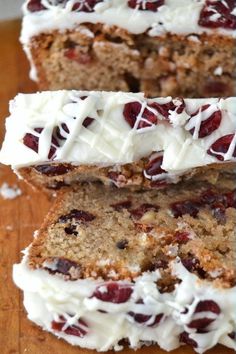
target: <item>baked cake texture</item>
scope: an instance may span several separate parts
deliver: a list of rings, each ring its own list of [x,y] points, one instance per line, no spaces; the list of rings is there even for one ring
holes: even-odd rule
[[[70,89],[145,92],[149,97],[162,96],[207,97],[232,96],[235,92],[234,85],[236,61],[235,49],[236,25],[236,4],[235,0],[123,0],[27,0],[24,5],[24,14],[21,41],[32,65],[31,77],[38,82],[40,89]]]
[[[183,184],[160,191],[144,191],[131,193],[125,189],[108,188],[100,184],[84,184],[74,190],[60,191],[53,207],[40,230],[36,233],[34,241],[28,249],[22,263],[14,266],[14,281],[24,292],[24,303],[30,319],[47,330],[75,345],[101,351],[121,349],[124,342],[132,348],[154,343],[166,350],[171,350],[184,343],[193,347],[199,354],[219,343],[236,350],[235,338],[236,324],[236,251],[235,246],[236,206],[236,179],[224,174],[217,186],[201,182]]]
[[[11,114],[6,123],[6,135],[0,155],[0,161],[11,166],[24,179],[36,186],[54,189],[80,181],[88,181],[99,180],[109,185],[114,184],[118,187],[132,187],[137,189],[162,188],[174,183],[191,178],[205,180],[216,183],[221,170],[232,171],[235,166],[236,156],[236,98],[181,99],[163,98],[147,99],[140,93],[69,91],[57,91],[25,95],[20,93],[10,105]]]

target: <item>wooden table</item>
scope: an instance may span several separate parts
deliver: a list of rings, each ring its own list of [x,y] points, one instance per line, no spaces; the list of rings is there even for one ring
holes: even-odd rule
[[[22,295],[12,282],[12,265],[20,260],[21,256],[20,251],[26,247],[31,241],[33,231],[38,228],[50,206],[51,202],[43,194],[33,191],[30,187],[19,181],[10,169],[0,165],[0,187],[3,182],[7,182],[10,186],[15,183],[21,188],[23,195],[13,200],[3,200],[0,196],[0,354],[58,354],[62,353],[73,354],[95,354],[95,352],[78,348],[72,347],[63,341],[55,338],[54,336],[43,331],[28,320],[22,305]],[[8,113],[8,101],[12,98],[19,92],[34,92],[37,88],[28,78],[29,67],[18,40],[20,28],[20,21],[11,21],[0,23],[0,141],[2,141],[4,132],[4,120]],[[126,348],[121,354],[164,354],[165,352],[156,347],[146,347],[135,352]],[[234,351],[219,346],[207,353],[209,354],[232,354]],[[193,354],[193,351],[187,347],[183,347],[172,352],[174,354]]]

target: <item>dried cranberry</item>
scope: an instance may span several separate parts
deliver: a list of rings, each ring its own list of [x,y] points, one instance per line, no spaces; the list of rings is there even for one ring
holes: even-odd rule
[[[139,313],[129,312],[129,316],[133,317],[134,321],[140,324],[146,325],[146,322],[150,321],[150,319],[154,316],[150,315],[147,315]],[[154,320],[151,324],[147,325],[149,327],[153,327],[159,324],[159,323],[163,317],[163,314],[159,314],[155,316]]]
[[[138,102],[132,102],[125,104],[124,108],[123,113],[124,116],[126,121],[130,126],[132,128],[135,126],[137,118],[139,115],[142,108],[142,104]],[[140,129],[153,126],[153,125],[157,125],[158,122],[157,115],[151,111],[147,108],[146,107],[143,111],[142,116],[140,119],[138,124],[137,129]]]
[[[183,99],[181,98],[178,99],[177,98],[175,104],[173,100],[170,101],[170,102],[163,104],[162,104],[155,102],[150,105],[153,108],[163,117],[168,120],[169,118],[170,111],[176,111],[177,114],[181,114],[184,111],[185,107],[185,103]],[[177,102],[180,102],[179,106],[178,104],[177,106]]]
[[[61,130],[62,130],[68,134],[69,134],[69,130],[68,126],[64,123],[63,124],[62,122],[61,127],[57,127],[56,130],[56,135],[59,139],[64,140],[67,138],[63,137],[65,136],[61,134]]]
[[[128,301],[133,291],[132,287],[127,285],[123,285],[115,282],[111,282],[100,286],[96,289],[92,297],[95,297],[100,300],[106,302],[110,302],[118,304],[121,303]],[[104,288],[105,286],[105,290],[104,292]]]
[[[78,234],[78,232],[76,230],[76,225],[71,225],[69,226],[64,229],[66,234],[70,235],[74,235],[77,236]]]
[[[187,243],[189,240],[189,236],[190,236],[189,232],[183,231],[177,231],[176,233],[175,231],[174,237],[177,242],[183,244]]]
[[[201,278],[205,278],[206,274],[206,273],[202,267],[201,268],[200,263],[198,259],[193,256],[189,255],[190,256],[185,257],[187,256],[181,258],[181,261],[185,268],[190,272],[197,272],[197,273]]]
[[[199,201],[195,200],[185,200],[187,201],[176,202],[171,204],[171,211],[174,217],[176,218],[181,217],[186,214],[188,214],[193,217],[197,217],[201,204]]]
[[[210,135],[212,132],[219,128],[222,119],[222,115],[220,110],[218,110],[214,112],[210,117],[203,121],[201,123],[198,134],[198,138],[203,138]],[[207,104],[198,109],[193,115],[192,113],[190,120],[198,115],[200,111],[203,112],[209,108],[210,106],[211,105]],[[192,128],[189,132],[193,135],[195,131],[195,128]]]
[[[86,120],[84,120],[82,125],[86,128],[92,124],[95,119],[88,117],[86,118],[84,119]]]
[[[227,153],[231,143],[234,138],[235,134],[228,134],[230,135],[226,135],[220,138],[215,142],[211,145],[211,146],[207,151],[208,154],[214,156],[219,160],[222,161],[224,160],[224,156],[221,156]],[[236,157],[236,147],[235,145],[232,155],[234,157]]]
[[[75,219],[76,222],[83,223],[90,222],[94,220],[95,218],[96,217],[92,214],[88,212],[82,210],[72,209],[71,212],[65,215],[61,216],[58,220],[58,222],[62,223],[66,223],[71,220],[74,219]]]
[[[118,211],[122,211],[124,209],[130,209],[132,205],[132,202],[129,200],[125,201],[123,201],[115,204],[111,204],[111,207],[115,209],[114,210]]]
[[[64,258],[56,258],[55,260],[54,258],[55,264],[53,270],[50,268],[44,267],[52,273],[59,273],[67,276],[71,276],[70,271],[71,269],[75,269],[80,270],[80,266],[75,262]]]
[[[232,331],[234,332],[229,333],[228,335],[231,339],[235,340],[236,338],[236,332]]]
[[[159,156],[155,158],[151,160],[150,160],[145,168],[145,173],[150,176],[155,176],[167,172],[161,168],[161,166],[163,162],[163,156]]]
[[[78,2],[77,0],[73,6],[72,10],[75,11],[92,12],[94,11],[94,8],[96,5],[97,4],[103,1],[104,0],[79,0]]]
[[[151,210],[158,212],[159,210],[159,206],[157,205],[152,204],[148,203],[144,203],[141,205],[136,209],[130,211],[130,212],[135,219],[139,219],[147,212]]]
[[[75,47],[73,48],[69,48],[64,51],[64,56],[69,59],[69,60],[74,61],[80,64],[88,64],[92,62],[92,56],[88,53],[82,53],[77,51]]]
[[[46,10],[45,6],[42,5],[41,0],[30,0],[27,5],[27,9],[31,12],[36,12],[44,10]]]
[[[191,321],[188,325],[189,328],[194,328],[200,331],[206,329],[204,328],[208,327],[208,325],[212,323],[215,319],[203,317],[204,318],[199,318]]]
[[[229,88],[227,83],[217,80],[213,80],[209,79],[211,80],[206,81],[205,85],[203,86],[202,90],[207,97],[216,97],[227,96],[227,92],[229,92]]]
[[[211,28],[219,28],[232,29],[236,29],[236,16],[231,12],[234,10],[235,6],[236,5],[235,0],[226,0],[222,1],[212,0],[207,0],[200,14],[200,18],[198,22],[200,26]]]
[[[31,149],[37,153],[38,153],[38,151],[39,137],[30,133],[26,133],[23,139],[23,141],[24,145]],[[54,156],[56,152],[56,147],[60,147],[59,146],[57,139],[53,136],[52,136],[51,140],[52,146],[51,144],[50,150],[48,155],[48,159],[52,159]],[[43,128],[35,128],[34,131],[40,134],[43,130]]]
[[[199,301],[195,309],[195,313],[201,312],[205,312],[208,311],[216,314],[220,314],[221,312],[220,308],[216,302],[212,300],[201,300],[203,301]]]
[[[57,165],[39,165],[34,167],[34,169],[38,172],[42,174],[50,177],[55,176],[61,175],[65,174],[71,170],[71,166],[69,165],[64,164],[61,164]]]
[[[116,243],[116,246],[117,248],[122,250],[127,248],[128,246],[128,240],[124,239],[119,241]]]
[[[83,338],[87,333],[88,326],[86,322],[84,320],[80,319],[76,322],[78,323],[68,326],[67,327],[67,322],[65,318],[66,317],[60,316],[59,319],[59,321],[52,321],[51,326],[51,327],[53,330],[63,332],[69,335],[71,335]]]
[[[146,10],[150,11],[157,12],[159,7],[165,4],[165,0],[147,1],[149,0],[129,0],[128,2],[128,6],[131,8],[136,8],[139,10]]]
[[[224,198],[225,196],[226,203],[226,207],[231,207],[236,208],[236,189],[230,192],[226,193],[225,192]]]
[[[185,343],[185,344],[189,345],[194,348],[197,348],[198,346],[197,342],[189,337],[189,333],[188,333],[184,331],[184,332],[181,333],[179,339],[181,343]]]

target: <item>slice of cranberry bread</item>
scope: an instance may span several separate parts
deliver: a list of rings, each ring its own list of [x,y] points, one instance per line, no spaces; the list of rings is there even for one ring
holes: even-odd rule
[[[29,0],[25,2],[21,41],[31,64],[31,77],[37,81],[41,90],[70,89],[128,91],[138,92],[143,90],[149,97],[162,96],[211,97],[235,95],[234,87],[236,62],[235,49],[236,25],[236,0],[150,0]]]
[[[11,166],[22,177],[34,185],[57,189],[77,181],[99,180],[107,184],[114,184],[119,187],[147,188],[159,188],[185,179],[192,178],[207,180],[213,183],[218,180],[219,169],[230,170],[235,166],[236,156],[236,98],[190,99],[172,99],[171,97],[150,99],[145,98],[143,94],[103,92],[57,91],[27,95],[19,94],[10,105],[11,116],[7,120],[6,127],[7,131],[0,156],[0,161]]]
[[[217,186],[202,182],[181,184],[161,191],[130,192],[124,189],[120,190],[114,188],[112,192],[101,184],[84,184],[80,188],[60,192],[53,208],[28,250],[21,264],[14,266],[14,281],[24,292],[24,303],[30,319],[47,330],[75,345],[101,351],[111,349],[120,350],[124,339],[131,348],[137,348],[141,345],[155,343],[167,350],[171,350],[184,343],[193,347],[199,354],[219,343],[236,350],[235,340],[236,324],[235,312],[236,304],[236,254],[235,246],[236,204],[235,179],[226,175],[222,177]]]

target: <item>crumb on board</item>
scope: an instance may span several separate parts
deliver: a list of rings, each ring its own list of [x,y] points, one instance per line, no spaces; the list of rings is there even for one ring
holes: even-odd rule
[[[15,185],[14,184],[11,188],[8,184],[8,183],[5,182],[1,185],[0,190],[0,196],[4,199],[14,199],[21,195],[22,195],[22,190]]]

